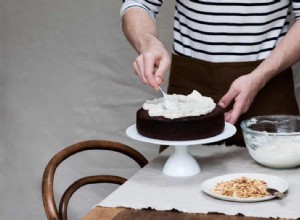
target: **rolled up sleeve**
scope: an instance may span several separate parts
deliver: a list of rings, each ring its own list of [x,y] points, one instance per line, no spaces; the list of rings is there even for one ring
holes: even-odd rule
[[[159,10],[162,4],[162,0],[125,0],[122,5],[121,9],[120,10],[120,15],[123,16],[125,12],[131,8],[140,8],[144,10],[155,20],[156,15],[159,13]]]
[[[300,19],[300,0],[293,0],[292,3],[293,12],[295,16],[295,19]]]

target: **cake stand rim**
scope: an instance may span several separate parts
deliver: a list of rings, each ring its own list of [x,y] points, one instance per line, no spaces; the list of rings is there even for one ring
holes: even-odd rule
[[[223,132],[215,136],[203,139],[192,140],[182,141],[178,141],[164,140],[149,138],[142,135],[138,133],[136,128],[136,124],[134,124],[130,126],[126,129],[126,135],[131,138],[139,141],[149,143],[161,145],[170,145],[174,146],[183,145],[189,145],[206,144],[215,142],[227,139],[235,134],[237,130],[235,126],[234,125],[227,122],[225,122],[225,124]]]

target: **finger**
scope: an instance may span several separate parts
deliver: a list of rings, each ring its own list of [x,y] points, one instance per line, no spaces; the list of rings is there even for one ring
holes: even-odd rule
[[[169,59],[163,58],[160,63],[158,67],[155,72],[155,77],[157,84],[161,85],[163,81],[163,77],[169,67],[170,63]]]
[[[224,113],[224,118],[226,122],[229,122],[230,118],[230,113],[231,115],[232,110],[229,111]]]
[[[238,120],[241,114],[242,114],[242,110],[243,104],[241,102],[237,101],[236,101],[232,109],[229,114],[227,122],[232,123],[230,124],[235,124]]]
[[[158,85],[161,85],[163,82],[163,78],[160,76],[156,76],[155,74],[155,79]]]
[[[141,80],[144,84],[148,84],[147,80],[145,76],[144,69],[144,61],[142,56],[138,56],[140,57],[137,57],[136,61],[139,71],[139,76]]]
[[[222,97],[218,103],[218,105],[220,105],[223,109],[224,107],[224,109],[230,105],[230,104],[235,98],[238,94],[238,91],[230,88],[228,92]]]
[[[153,57],[145,55],[143,60],[144,62],[144,76],[147,82],[153,89],[158,90],[158,84],[156,80],[155,81],[155,76],[154,76],[156,69],[155,61]]]
[[[136,61],[133,63],[133,68],[134,72],[139,78],[142,83],[143,81],[143,79],[140,73],[139,67]]]
[[[138,77],[139,75],[139,71],[138,66],[135,60],[132,65],[133,67],[133,71]]]

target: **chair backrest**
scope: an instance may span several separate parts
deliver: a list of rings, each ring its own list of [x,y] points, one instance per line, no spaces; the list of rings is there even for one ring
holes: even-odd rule
[[[88,176],[80,179],[71,184],[67,189],[62,196],[60,200],[59,207],[59,211],[58,211],[54,196],[54,188],[53,190],[55,172],[57,167],[66,159],[71,156],[80,152],[90,150],[105,150],[117,152],[125,155],[131,158],[138,163],[140,167],[145,166],[148,162],[144,156],[134,149],[126,145],[116,142],[112,141],[100,140],[89,140],[74,144],[62,150],[53,156],[47,165],[44,171],[42,183],[42,194],[43,202],[46,214],[49,220],[67,220],[67,214],[68,204],[70,199],[76,190],[83,186],[88,184],[103,183],[123,184],[126,180],[125,178],[117,176],[106,175]]]

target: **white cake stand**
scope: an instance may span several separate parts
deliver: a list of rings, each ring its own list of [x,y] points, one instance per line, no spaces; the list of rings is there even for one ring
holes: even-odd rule
[[[169,157],[163,168],[163,172],[165,175],[177,177],[183,177],[192,176],[197,174],[201,172],[201,169],[195,158],[189,153],[189,145],[206,144],[211,143],[223,140],[228,138],[232,136],[237,132],[235,126],[226,122],[225,127],[222,133],[218,135],[209,138],[196,140],[186,141],[171,141],[155,139],[150,138],[140,135],[137,131],[135,124],[127,128],[126,133],[130,138],[140,141],[154,144],[163,145],[170,145],[174,146],[175,150],[173,154]]]

